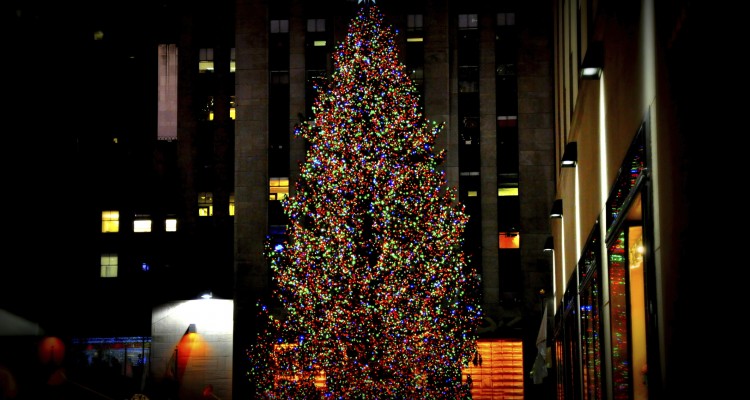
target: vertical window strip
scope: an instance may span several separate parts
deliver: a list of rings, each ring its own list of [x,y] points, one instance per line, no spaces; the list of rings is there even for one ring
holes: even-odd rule
[[[198,211],[199,217],[208,217],[213,215],[213,197],[212,192],[200,192],[198,196]]]
[[[269,200],[273,201],[276,200],[281,200],[288,196],[289,190],[289,177],[271,177],[269,181]]]
[[[199,73],[212,73],[214,70],[214,48],[200,48],[199,51]]]

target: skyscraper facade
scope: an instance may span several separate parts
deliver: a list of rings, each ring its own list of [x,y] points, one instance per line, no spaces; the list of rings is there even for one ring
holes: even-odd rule
[[[64,200],[77,215],[77,242],[64,257],[76,262],[76,292],[66,299],[77,312],[62,314],[36,309],[28,315],[48,318],[55,331],[69,337],[151,335],[151,308],[170,301],[196,298],[205,292],[234,301],[234,349],[247,348],[254,338],[257,300],[269,295],[272,282],[263,242],[283,236],[285,221],[280,200],[295,193],[294,187],[305,152],[305,141],[292,135],[296,124],[312,116],[315,82],[331,74],[332,55],[361,3],[353,0],[307,1],[220,0],[207,5],[177,2],[140,3],[131,10],[86,10],[90,18],[75,7],[64,12],[75,22],[42,27],[32,17],[23,21],[31,36],[23,40],[28,44],[39,34],[67,32],[64,37],[50,38],[61,57],[69,55],[80,62],[63,67],[82,85],[76,91],[58,83],[52,86],[87,104],[92,118],[78,131],[62,137],[76,161],[57,164],[71,169],[81,201]],[[442,169],[470,218],[464,238],[464,252],[482,277],[481,301],[485,315],[481,336],[523,340],[532,361],[544,300],[552,290],[550,259],[541,249],[550,232],[547,209],[555,194],[555,159],[552,9],[543,2],[426,0],[403,2],[384,0],[375,2],[399,37],[396,50],[418,88],[426,118],[445,125],[435,147],[447,152]],[[246,360],[236,351],[234,397],[244,398]],[[54,10],[23,10],[53,22]],[[50,283],[43,286],[57,295],[65,290]],[[73,106],[60,100],[65,111]]]

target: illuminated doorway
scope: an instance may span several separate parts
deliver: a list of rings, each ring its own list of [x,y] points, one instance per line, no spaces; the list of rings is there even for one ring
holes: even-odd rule
[[[477,344],[478,354],[467,369],[461,372],[466,383],[470,376],[472,400],[524,400],[523,346],[521,339],[478,339]]]

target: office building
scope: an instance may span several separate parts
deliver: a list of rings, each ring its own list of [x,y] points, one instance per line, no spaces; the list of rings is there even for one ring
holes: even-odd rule
[[[546,2],[429,0],[404,2],[376,1],[390,25],[397,29],[401,56],[420,92],[426,118],[446,123],[436,146],[447,150],[445,173],[471,217],[464,247],[482,276],[482,304],[488,318],[480,329],[482,339],[507,339],[522,346],[519,386],[527,398],[565,398],[636,398],[647,390],[650,397],[674,395],[681,375],[693,377],[681,350],[692,343],[685,309],[695,305],[689,294],[699,279],[687,266],[696,222],[705,221],[696,209],[697,140],[687,114],[691,38],[685,34],[690,8],[684,3]],[[26,174],[9,173],[8,185],[28,200],[13,200],[11,254],[19,254],[2,285],[2,308],[36,323],[47,333],[70,340],[92,338],[137,338],[152,341],[152,310],[172,302],[196,299],[206,292],[234,303],[232,381],[220,397],[248,398],[242,350],[253,341],[257,299],[268,296],[271,282],[262,243],[283,231],[285,220],[278,200],[292,194],[306,146],[292,134],[295,124],[311,116],[312,82],[330,73],[332,53],[360,4],[354,0],[308,1],[221,0],[207,5],[143,1],[116,9],[86,4],[19,5],[12,24],[11,116],[20,122],[7,140],[16,157],[6,157],[6,171],[28,170]],[[541,327],[547,327],[553,365],[541,386],[527,377],[537,354],[536,339]],[[620,366],[647,359],[649,388],[637,385],[645,370]],[[580,73],[589,66],[602,68],[591,78]],[[550,218],[550,209],[559,205],[562,218]],[[559,163],[570,157],[572,168]]]
[[[314,81],[331,73],[331,55],[361,3],[349,0],[313,1],[217,1],[209,6],[174,2],[137,3],[120,10],[89,5],[20,8],[16,18],[19,54],[30,55],[18,69],[21,75],[41,82],[33,86],[53,98],[59,108],[37,128],[40,133],[62,132],[41,146],[51,156],[43,159],[44,173],[65,175],[48,186],[63,188],[60,201],[50,207],[60,210],[68,223],[55,226],[56,253],[69,269],[52,268],[39,288],[65,312],[27,304],[8,307],[45,326],[48,333],[83,343],[89,338],[130,338],[141,348],[152,340],[152,309],[174,301],[195,299],[208,291],[217,299],[233,299],[234,317],[233,395],[238,399],[249,393],[243,370],[248,367],[242,351],[253,342],[257,300],[269,296],[271,280],[262,249],[265,240],[283,232],[285,222],[279,199],[292,194],[306,146],[292,134],[295,125],[311,115]],[[535,343],[545,293],[551,290],[549,259],[540,251],[550,232],[546,207],[554,197],[554,160],[551,8],[525,2],[442,1],[378,2],[387,24],[398,31],[398,51],[420,93],[425,117],[446,124],[435,146],[448,152],[444,165],[448,185],[455,188],[470,217],[465,237],[465,251],[482,277],[482,305],[486,313],[481,337],[512,339],[516,374],[510,383],[516,392],[523,391],[523,378],[536,352]],[[53,55],[69,61],[50,72],[43,61]],[[51,43],[52,50],[43,57],[31,49],[37,41]],[[25,286],[12,289],[24,298],[35,297]],[[18,280],[33,281],[34,273],[23,271]],[[18,92],[36,100],[19,85]]]

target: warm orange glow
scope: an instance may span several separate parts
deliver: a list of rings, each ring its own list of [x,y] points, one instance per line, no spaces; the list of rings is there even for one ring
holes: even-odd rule
[[[207,344],[198,333],[186,333],[178,344],[175,350],[177,355],[176,368],[177,366],[177,380],[181,381],[186,371],[191,360],[197,357],[205,357],[207,349]]]
[[[472,363],[462,371],[463,382],[467,382],[469,375],[472,383],[471,392],[473,400],[524,400],[523,350],[522,341],[518,339],[480,339],[476,342],[479,356],[475,359],[476,364]],[[324,371],[319,371],[314,378],[314,383],[316,387],[324,391],[326,387],[326,377]],[[276,383],[283,380],[294,381],[300,379],[300,375],[278,375],[274,378]],[[274,345],[274,353],[280,353],[291,344]]]
[[[326,378],[325,371],[320,370],[314,377],[314,383],[317,388],[323,391],[327,390],[326,389]],[[276,375],[274,378],[274,382],[277,383],[280,381],[297,381],[300,377],[297,375]],[[282,352],[286,348],[294,345],[290,344],[281,344],[274,346],[274,353],[271,357],[276,357],[276,354]]]
[[[471,392],[473,400],[494,400],[498,399],[509,400],[524,400],[523,350],[522,341],[517,339],[478,339],[477,344],[477,349],[480,356],[467,368],[462,371],[463,380],[466,382],[471,375]]]
[[[515,249],[519,248],[520,242],[520,236],[518,232],[499,232],[499,249]]]
[[[38,349],[39,360],[44,364],[52,363],[56,365],[61,365],[64,357],[65,349],[65,345],[63,341],[56,337],[45,337],[40,343]]]
[[[628,236],[629,240],[628,246],[630,250],[629,269],[629,277],[631,321],[632,359],[633,373],[636,378],[633,381],[633,391],[635,399],[648,399],[648,390],[644,376],[647,369],[646,316],[645,290],[643,262],[643,230],[641,226],[634,226],[629,228]]]

